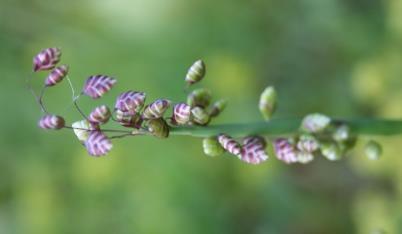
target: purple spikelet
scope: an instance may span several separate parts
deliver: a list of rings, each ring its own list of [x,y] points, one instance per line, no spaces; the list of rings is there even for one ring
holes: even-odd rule
[[[99,131],[93,131],[91,132],[90,132],[89,136],[85,143],[85,146],[89,154],[93,156],[101,156],[107,154],[112,148],[112,144],[110,140],[108,139],[106,135]]]
[[[56,115],[52,115],[48,114],[50,115],[46,115],[41,118],[38,123],[38,126],[43,129],[60,129],[64,127],[65,125],[65,120],[61,117]]]
[[[116,112],[116,121],[120,124],[125,127],[129,127],[140,128],[142,123],[142,120],[140,114],[131,111],[125,112],[121,111],[117,109]]]
[[[68,73],[68,69],[69,69],[67,65],[61,65],[61,66],[54,68],[51,72],[47,77],[45,81],[45,86],[50,87],[48,86],[53,86],[62,81],[64,78]]]
[[[257,136],[253,136],[255,137],[248,137],[243,140],[243,144],[241,155],[241,160],[247,163],[254,164],[259,164],[267,160],[268,156],[265,151],[266,142],[264,138]]]
[[[172,121],[174,124],[181,125],[186,124],[190,121],[191,113],[191,107],[188,105],[184,103],[179,103],[174,106],[173,111]]]
[[[89,77],[88,78],[84,86],[83,91],[84,94],[91,97],[95,99],[102,97],[105,93],[109,91],[117,81],[113,78],[105,75],[94,75]]]
[[[102,106],[97,107],[92,111],[88,117],[88,120],[92,123],[98,124],[102,124],[107,123],[111,116],[111,112],[109,108],[105,105],[100,105]]]
[[[56,64],[60,61],[61,54],[61,50],[58,48],[46,48],[38,53],[33,59],[33,70],[34,72],[46,70],[50,70],[54,68]]]
[[[137,112],[141,110],[144,104],[146,98],[146,94],[144,92],[128,91],[127,92],[121,93],[117,98],[115,106],[115,109],[117,109],[124,112],[133,111]]]
[[[278,138],[280,139],[276,139],[274,144],[275,148],[275,152],[278,159],[288,164],[297,162],[297,153],[294,146],[290,143],[288,139],[282,138]]]
[[[157,100],[146,107],[142,115],[144,119],[155,119],[163,117],[163,115],[165,112],[169,107],[171,102],[169,100],[163,99],[159,99]]]
[[[221,145],[224,149],[230,153],[239,157],[240,159],[240,156],[242,149],[239,143],[229,136],[225,135],[226,134],[221,134],[218,136],[218,140]]]

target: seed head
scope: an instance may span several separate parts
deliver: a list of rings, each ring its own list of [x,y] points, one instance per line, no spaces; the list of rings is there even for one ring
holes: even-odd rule
[[[84,86],[83,90],[83,94],[89,96],[94,99],[97,99],[101,97],[111,89],[117,81],[117,80],[112,77],[104,75],[95,75],[88,77]]]
[[[145,107],[145,109],[142,115],[143,118],[146,119],[157,119],[163,117],[163,116],[165,112],[170,106],[171,102],[169,100],[163,99],[159,99]]]
[[[269,86],[263,91],[260,97],[259,105],[259,109],[263,117],[266,121],[270,120],[272,116],[276,109],[277,103],[277,94],[275,89],[271,86]]]
[[[266,143],[265,139],[259,136],[253,136],[251,137],[247,137],[243,139],[243,144],[241,154],[241,160],[247,163],[254,164],[259,164],[267,160],[268,156],[265,150]]]
[[[52,86],[56,85],[57,83],[61,82],[68,73],[68,71],[69,67],[66,65],[61,65],[61,66],[54,68],[48,76],[45,81],[45,86],[49,87]]]
[[[107,136],[100,131],[91,131],[88,138],[85,142],[85,146],[88,152],[91,156],[95,156],[97,157],[105,155],[111,150],[113,146],[111,142],[107,137]]]
[[[204,138],[203,141],[203,149],[204,153],[208,156],[215,157],[220,155],[224,153],[225,151],[221,145],[219,143],[216,137],[210,137],[208,138]]]
[[[207,108],[211,101],[211,93],[210,91],[206,89],[201,88],[199,89],[194,90],[188,95],[187,100],[187,104],[192,107],[199,106],[197,107]]]
[[[342,157],[342,151],[338,144],[337,144],[334,142],[326,142],[321,144],[320,146],[321,154],[329,160],[332,161],[340,160]]]
[[[60,60],[61,54],[61,50],[58,48],[46,48],[38,53],[33,59],[33,71],[35,72],[40,71],[49,70],[53,69]]]
[[[301,135],[297,143],[297,149],[300,151],[308,153],[312,153],[319,149],[319,142],[313,136],[304,134],[305,135]]]
[[[100,105],[102,106],[97,107],[92,111],[88,117],[89,121],[96,124],[103,124],[108,122],[111,116],[111,112],[109,108],[105,105]]]
[[[209,123],[210,119],[209,115],[208,114],[203,108],[199,107],[195,107],[191,109],[192,119],[193,122],[198,125],[206,125]]]
[[[216,101],[212,106],[211,110],[209,112],[210,117],[215,117],[217,116],[226,108],[227,104],[227,100],[223,99]]]
[[[74,132],[79,141],[84,142],[88,139],[90,131],[95,130],[94,126],[88,121],[86,120],[81,120],[73,123],[72,126]]]
[[[52,129],[57,130],[63,128],[65,125],[65,119],[60,116],[48,114],[48,115],[43,116],[39,121],[38,124],[39,127],[43,129]]]
[[[163,118],[159,118],[157,119],[151,119],[146,122],[146,126],[147,126],[149,132],[153,135],[159,138],[167,138],[169,135],[169,127],[166,122]]]
[[[179,103],[174,106],[173,111],[172,120],[173,124],[179,125],[183,125],[188,123],[190,121],[191,117],[191,107],[188,105],[184,103]]]
[[[204,63],[202,60],[198,60],[189,68],[185,78],[185,81],[190,85],[191,85],[198,82],[202,80],[205,75],[206,71],[206,68]]]
[[[224,134],[220,134],[218,137],[218,140],[221,146],[228,152],[232,154],[241,158],[241,154],[242,148],[239,143],[229,136]]]
[[[381,157],[382,153],[382,146],[377,142],[373,140],[371,140],[366,143],[364,150],[367,157],[368,158],[371,160],[377,160]]]
[[[308,115],[303,119],[301,129],[306,132],[311,133],[318,133],[323,131],[330,125],[331,121],[332,120],[328,117],[324,115],[317,113],[313,114],[310,114]]]
[[[144,92],[130,91],[126,91],[128,92],[121,93],[117,98],[115,106],[115,109],[125,112],[138,112],[143,108],[146,97],[146,95]]]
[[[297,156],[297,152],[294,145],[291,143],[290,139],[283,138],[279,138],[275,140],[274,145],[276,155],[279,160],[283,161],[288,164],[297,162],[298,161]]]

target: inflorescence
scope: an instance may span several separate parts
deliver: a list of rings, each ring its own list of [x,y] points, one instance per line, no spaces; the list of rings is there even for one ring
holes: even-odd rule
[[[102,97],[113,88],[117,81],[114,77],[103,75],[93,75],[88,77],[80,93],[76,95],[68,75],[69,65],[55,66],[59,63],[62,51],[58,48],[48,48],[39,52],[33,59],[33,72],[48,71],[41,93],[38,97],[29,84],[31,90],[35,96],[44,114],[39,121],[38,126],[44,129],[72,129],[78,139],[92,156],[104,156],[112,149],[112,140],[128,136],[145,135],[150,135],[160,138],[167,138],[171,129],[180,126],[206,126],[224,110],[227,104],[226,99],[220,99],[212,103],[212,95],[209,90],[202,88],[195,89],[188,93],[186,102],[174,103],[167,99],[158,99],[146,105],[146,92],[129,90],[118,95],[113,110],[106,105],[101,105],[94,108],[89,114],[85,114],[78,105],[78,101],[81,96],[87,96],[93,99],[98,99]],[[291,136],[268,139],[258,135],[246,136],[242,139],[238,140],[224,133],[203,139],[203,149],[205,154],[213,157],[221,155],[226,152],[249,164],[259,164],[269,159],[268,149],[270,145],[278,159],[288,164],[295,163],[308,163],[318,156],[322,156],[332,161],[341,159],[351,149],[355,146],[357,137],[351,133],[350,128],[346,123],[333,120],[325,115],[316,113],[307,115],[303,120],[297,133]],[[42,101],[45,90],[58,84],[65,79],[68,79],[73,95],[72,100],[78,112],[82,115],[83,119],[73,122],[69,127],[63,117],[48,112]],[[264,120],[269,122],[275,112],[277,104],[277,96],[275,88],[270,85],[262,92],[258,106]],[[190,66],[185,77],[187,85],[187,90],[194,84],[200,82],[206,75],[206,66],[201,59]],[[376,142],[370,139],[365,148],[366,155],[371,159],[378,159],[382,152],[381,146]],[[125,128],[122,129],[110,129],[105,127],[108,122],[114,122]],[[172,113],[168,118],[164,116],[170,108]]]

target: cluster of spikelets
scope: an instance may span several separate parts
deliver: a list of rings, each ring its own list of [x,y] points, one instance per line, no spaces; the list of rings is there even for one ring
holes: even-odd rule
[[[48,113],[42,104],[40,96],[39,102],[45,114],[39,121],[38,126],[44,129],[58,129],[67,128],[72,129],[77,137],[86,148],[89,154],[93,156],[101,156],[107,154],[112,148],[111,139],[132,135],[152,135],[159,138],[167,138],[171,128],[178,126],[206,126],[225,109],[227,102],[223,99],[212,102],[212,96],[209,90],[202,88],[195,89],[189,92],[186,102],[174,103],[167,99],[158,99],[146,105],[146,93],[139,91],[128,90],[118,95],[113,110],[106,105],[97,106],[87,115],[80,110],[76,102],[82,94],[93,99],[99,99],[112,89],[116,82],[115,78],[105,75],[92,75],[87,78],[79,95],[72,98],[84,119],[72,123],[71,127],[67,125],[63,117]],[[226,152],[249,164],[260,164],[268,159],[267,147],[271,144],[278,159],[286,163],[307,163],[313,160],[317,155],[321,155],[330,160],[337,160],[355,145],[356,137],[352,135],[348,126],[344,123],[333,121],[328,117],[320,114],[313,114],[305,117],[301,125],[299,133],[292,137],[275,139],[271,143],[263,137],[257,135],[244,137],[240,142],[224,133],[203,140],[204,153],[209,156],[217,156]],[[48,71],[43,89],[54,86],[66,78],[68,79],[68,65],[57,66],[61,57],[61,51],[57,48],[47,48],[38,53],[33,60],[33,72]],[[267,87],[260,96],[259,109],[264,119],[269,122],[275,110],[277,96],[274,87]],[[185,78],[188,88],[202,80],[207,72],[203,61],[197,60],[188,70]],[[365,149],[370,158],[375,159],[381,154],[381,146],[377,143],[371,140]],[[111,120],[129,130],[108,129],[103,127]],[[164,116],[171,107],[173,113],[168,117]],[[105,133],[123,133],[120,135],[109,136]]]

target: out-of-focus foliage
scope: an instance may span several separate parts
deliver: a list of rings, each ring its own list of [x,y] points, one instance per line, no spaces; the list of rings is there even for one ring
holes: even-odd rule
[[[149,99],[170,98],[174,101],[184,100],[183,86],[187,68],[200,57],[207,64],[207,74],[201,85],[210,87],[216,98],[228,98],[229,104],[226,111],[218,118],[218,122],[259,121],[258,102],[260,92],[268,85],[274,85],[278,92],[278,109],[274,118],[305,115],[310,112],[319,112],[334,116],[370,116],[402,118],[402,1],[354,0],[279,0],[223,1],[207,0],[192,1],[176,0],[163,1],[149,0],[91,0],[87,1],[65,0],[2,0],[0,4],[0,102],[2,110],[0,125],[0,233],[362,233],[366,234],[381,230],[391,233],[402,233],[402,176],[401,137],[375,139],[383,143],[384,153],[381,159],[373,162],[366,159],[362,150],[356,150],[346,159],[335,163],[320,159],[310,164],[289,166],[278,163],[273,157],[261,166],[248,165],[227,156],[212,158],[203,156],[201,139],[174,137],[164,140],[141,136],[117,141],[113,152],[105,158],[91,158],[70,131],[45,132],[35,127],[41,112],[25,87],[25,79],[31,75],[31,59],[42,47],[59,46],[63,51],[62,61],[69,64],[72,81],[79,90],[88,75],[103,73],[119,78],[115,89],[95,104],[84,96],[80,102],[87,113],[101,103],[112,104],[117,94],[128,89],[146,91]],[[49,90],[44,101],[52,111],[66,117],[68,123],[81,119],[71,105],[71,94],[66,82]],[[35,88],[42,84],[45,77],[35,76]]]

